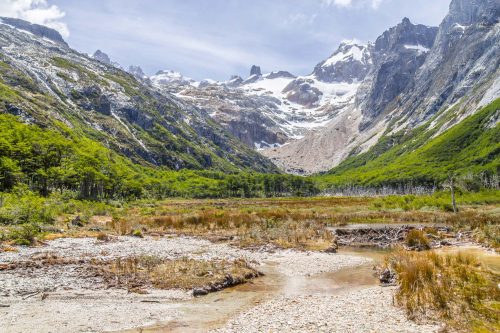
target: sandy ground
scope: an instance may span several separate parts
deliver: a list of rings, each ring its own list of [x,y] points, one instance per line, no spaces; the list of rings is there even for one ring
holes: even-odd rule
[[[164,291],[151,290],[149,294],[140,295],[117,289],[107,289],[101,278],[86,273],[79,264],[22,268],[0,271],[0,331],[9,333],[20,332],[104,332],[153,325],[183,318],[182,309],[193,300],[191,291],[170,290]],[[347,254],[335,254],[300,252],[292,250],[262,251],[243,250],[221,243],[215,244],[205,240],[190,237],[136,238],[123,236],[107,243],[90,238],[71,239],[65,238],[50,241],[46,246],[34,248],[19,247],[17,252],[0,252],[0,264],[24,261],[39,257],[47,253],[66,258],[80,258],[86,261],[95,258],[107,259],[146,255],[151,255],[173,259],[184,257],[206,260],[244,258],[258,269],[264,265],[271,265],[283,279],[300,276],[306,279],[317,274],[337,271],[343,268],[370,264],[370,258]],[[359,332],[434,332],[435,327],[417,325],[408,321],[402,312],[392,305],[392,290],[379,287],[370,287],[362,289],[351,290],[341,295],[309,295],[299,291],[292,296],[283,294],[264,303],[254,306],[232,319],[218,332],[334,332],[338,331]]]

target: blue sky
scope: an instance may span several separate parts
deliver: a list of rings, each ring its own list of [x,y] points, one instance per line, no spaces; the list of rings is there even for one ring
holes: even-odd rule
[[[310,73],[316,63],[329,56],[343,39],[356,39],[363,42],[372,41],[385,30],[401,21],[404,16],[408,17],[415,23],[438,25],[446,14],[450,0],[189,0],[1,0],[0,5],[0,15],[16,16],[52,26],[61,31],[71,46],[81,52],[92,53],[97,49],[103,50],[114,60],[126,67],[132,64],[141,66],[147,74],[152,74],[161,69],[172,69],[199,80],[206,78],[224,80],[234,73],[246,77],[252,64],[260,65],[264,71],[285,70],[301,75]]]

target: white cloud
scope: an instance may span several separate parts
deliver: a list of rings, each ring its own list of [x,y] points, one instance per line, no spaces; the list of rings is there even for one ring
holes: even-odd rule
[[[374,9],[378,9],[380,5],[384,0],[321,0],[321,3],[325,6],[347,7],[364,7],[368,6]]]
[[[49,5],[46,0],[0,0],[0,15],[3,16],[23,19],[33,23],[44,25],[59,31],[63,37],[69,37],[69,30],[67,25],[60,20],[66,16],[64,12],[54,5]]]
[[[383,0],[371,0],[371,4],[372,8],[377,9],[379,7]]]
[[[323,4],[323,5],[328,6],[334,5],[340,7],[347,7],[351,5],[352,1],[353,0],[321,0]]]

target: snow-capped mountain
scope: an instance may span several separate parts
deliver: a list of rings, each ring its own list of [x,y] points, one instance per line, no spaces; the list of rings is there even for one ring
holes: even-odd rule
[[[362,81],[370,69],[373,63],[370,49],[371,45],[363,45],[356,41],[344,41],[339,47],[337,51],[329,58],[319,63],[315,68],[313,73],[316,78],[324,82],[345,82]]]
[[[1,95],[0,112],[14,115],[26,122],[37,126],[59,130],[63,128],[78,129],[78,135],[93,141],[98,141],[110,149],[134,162],[144,165],[159,166],[172,170],[187,169],[210,169],[228,172],[238,170],[277,171],[271,162],[230,135],[207,114],[193,105],[168,93],[160,93],[147,79],[140,80],[119,68],[101,51],[92,56],[72,50],[55,30],[20,20],[2,18],[0,22],[0,77]]]
[[[263,74],[259,66],[253,65],[248,78],[244,79],[238,76],[232,76],[228,81],[220,82],[206,80],[197,82],[174,71],[161,71],[149,78],[155,86],[162,90],[173,92],[179,97],[190,101],[205,109],[219,122],[248,145],[256,148],[277,147],[294,140],[301,139],[306,133],[323,127],[348,106],[353,104],[356,93],[361,81],[371,67],[372,61],[368,46],[353,42],[344,42],[332,56],[318,64],[309,76],[298,77],[286,71],[279,71]]]
[[[161,70],[154,75],[150,77],[151,82],[156,86],[161,87],[174,85],[175,86],[194,85],[198,85],[195,80],[188,77],[184,77],[181,73],[171,70]]]
[[[394,133],[419,126],[436,114],[456,105],[460,120],[500,94],[498,72],[500,55],[499,46],[500,27],[498,22],[500,5],[497,0],[452,0],[450,12],[438,28],[413,23],[407,18],[381,34],[374,43],[363,44],[355,41],[344,41],[331,56],[318,63],[309,75],[297,77],[285,70],[263,74],[260,67],[253,65],[247,78],[235,76],[224,82],[206,81],[196,82],[177,73],[159,74],[150,78],[158,89],[171,92],[205,110],[220,124],[249,146],[264,149],[260,152],[270,158],[283,170],[302,174],[329,170],[350,156],[366,151],[387,133]],[[443,131],[453,125],[452,120],[441,126]]]
[[[306,174],[330,170],[350,156],[366,152],[382,138],[392,135],[403,135],[435,117],[430,126],[439,128],[437,133],[442,133],[500,96],[500,3],[496,0],[452,0],[450,11],[439,27],[429,27],[413,24],[406,18],[399,24],[383,33],[370,49],[373,64],[357,90],[354,103],[349,105],[321,130],[309,133],[302,139],[279,148],[262,151],[264,155],[271,158],[279,167],[290,172]]]

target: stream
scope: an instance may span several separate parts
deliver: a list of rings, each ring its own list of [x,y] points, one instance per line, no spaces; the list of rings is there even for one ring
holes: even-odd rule
[[[182,319],[159,324],[149,327],[127,330],[123,332],[203,332],[220,327],[228,320],[237,314],[265,301],[282,294],[287,295],[301,296],[318,294],[323,295],[333,295],[342,293],[358,287],[375,286],[379,283],[373,269],[376,264],[381,263],[388,251],[376,249],[356,249],[343,249],[338,253],[367,257],[373,259],[373,262],[355,267],[341,269],[335,272],[323,273],[310,276],[288,276],[277,272],[275,263],[266,263],[258,268],[265,275],[248,283],[227,289],[201,297],[179,303],[176,309],[183,313]]]
[[[288,276],[277,272],[275,263],[266,263],[258,268],[266,275],[248,283],[177,304],[176,309],[183,314],[182,318],[152,326],[123,331],[125,332],[205,332],[222,326],[231,318],[239,313],[279,295],[295,296],[320,295],[336,295],[347,292],[356,288],[374,286],[378,285],[379,281],[375,274],[374,266],[383,262],[385,257],[392,250],[372,248],[343,248],[338,253],[371,258],[373,262],[359,266],[342,269],[335,272],[324,273],[311,276]],[[480,261],[493,271],[500,272],[500,255],[488,252],[481,248],[472,246],[464,248],[448,248],[438,249],[439,252],[448,253],[460,251],[470,253],[478,257]]]

